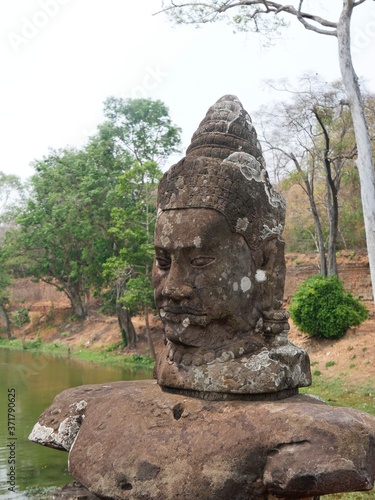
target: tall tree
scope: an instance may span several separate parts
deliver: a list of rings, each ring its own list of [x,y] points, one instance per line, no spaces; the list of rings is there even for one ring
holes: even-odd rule
[[[87,300],[92,289],[101,286],[102,280],[100,271],[102,264],[112,253],[112,241],[107,232],[113,200],[113,186],[112,182],[116,182],[121,172],[107,168],[105,164],[98,164],[84,151],[66,149],[62,151],[53,151],[41,161],[34,162],[36,173],[31,180],[33,190],[29,200],[18,216],[17,223],[18,227],[8,239],[13,243],[14,252],[26,255],[28,260],[28,273],[43,281],[55,286],[67,295],[76,314],[81,318],[87,315]]]
[[[120,177],[118,191],[122,204],[112,210],[112,226],[109,232],[115,237],[119,251],[108,259],[104,266],[105,276],[112,289],[119,321],[126,343],[132,345],[136,340],[135,332],[131,319],[133,314],[141,312],[145,314],[147,335],[152,355],[153,348],[148,327],[149,310],[153,303],[151,280],[151,271],[153,256],[153,236],[156,211],[156,185],[162,174],[159,165],[163,164],[172,153],[177,151],[180,143],[180,129],[172,123],[167,107],[160,101],[145,99],[124,100],[112,97],[105,101],[106,128],[112,134],[114,145],[118,152],[128,153],[131,163]]]
[[[9,296],[10,296],[9,287],[11,283],[11,271],[9,265],[9,256],[4,243],[5,234],[7,230],[14,226],[14,220],[17,208],[22,202],[22,198],[26,189],[24,184],[18,176],[10,174],[6,174],[0,171],[0,318],[3,324],[4,329],[9,339],[11,338],[11,324],[8,312]]]
[[[11,281],[11,276],[6,264],[7,258],[5,250],[3,246],[0,246],[0,320],[2,321],[4,329],[9,340],[11,337],[11,329],[10,320],[8,312],[9,296],[9,288]]]
[[[119,252],[104,263],[104,274],[112,288],[116,302],[115,306],[125,342],[130,345],[136,342],[135,330],[132,325],[131,316],[135,313],[144,313],[146,324],[146,332],[150,347],[150,352],[154,355],[149,328],[149,309],[154,305],[151,281],[151,272],[154,252],[153,245],[153,236],[155,224],[157,183],[163,173],[155,162],[146,162],[142,165],[135,161],[132,168],[126,171],[120,178],[119,192],[123,200],[128,200],[122,207],[114,208],[112,212],[112,226],[109,230],[119,243]]]
[[[172,123],[168,109],[162,101],[142,98],[138,99],[126,99],[110,97],[104,103],[104,114],[107,119],[106,125],[112,132],[119,150],[129,152],[134,161],[142,165],[147,161],[152,161],[162,166],[171,154],[179,151],[181,129]]]
[[[337,274],[336,255],[339,220],[339,192],[343,175],[351,169],[355,168],[354,162],[357,152],[351,117],[347,104],[345,93],[340,82],[328,84],[315,75],[306,74],[299,81],[295,88],[284,82],[278,84],[270,83],[273,87],[285,91],[290,99],[262,107],[258,114],[260,118],[267,148],[274,152],[273,160],[281,166],[283,177],[287,176],[288,184],[297,183],[301,186],[309,200],[310,210],[314,220],[316,242],[320,257],[320,271],[324,276]],[[320,200],[318,196],[322,190],[322,183],[325,183],[325,198],[324,205],[326,214],[319,208]],[[324,232],[323,219],[328,221],[329,230]],[[328,243],[325,243],[325,235],[328,231]]]
[[[13,219],[15,207],[20,203],[25,192],[26,187],[18,176],[11,174],[6,174],[0,170],[0,224],[6,224],[13,223]]]
[[[176,23],[189,23],[196,24],[213,22],[227,16],[239,30],[271,33],[275,26],[266,20],[273,14],[276,19],[284,14],[292,16],[296,19],[307,29],[319,34],[336,37],[338,42],[338,56],[342,79],[347,95],[353,122],[358,151],[357,163],[360,179],[364,219],[374,302],[375,302],[375,172],[370,139],[359,82],[352,62],[350,37],[351,20],[354,9],[364,4],[368,0],[342,0],[342,7],[337,21],[331,21],[316,13],[304,11],[304,0],[299,0],[292,3],[281,3],[268,0],[227,0],[223,1],[211,0],[204,2],[197,0],[190,2],[173,2],[163,2],[163,11],[170,15]]]
[[[145,248],[150,245],[152,234],[152,197],[147,192],[150,183],[154,182],[160,173],[154,160],[165,161],[169,154],[175,151],[179,142],[180,129],[173,125],[165,105],[161,102],[148,99],[127,100],[108,98],[104,110],[108,120],[99,126],[97,134],[92,137],[86,147],[80,150],[69,148],[59,151],[51,151],[49,155],[33,164],[36,172],[31,180],[32,192],[25,206],[18,212],[17,227],[7,238],[15,253],[24,255],[28,273],[56,287],[67,295],[76,314],[84,318],[88,313],[88,299],[91,292],[102,290],[106,278],[103,274],[103,264],[107,261],[117,264],[113,285],[117,292],[116,308],[120,324],[132,340],[136,337],[132,327],[129,308],[123,295],[136,277],[140,283],[142,276],[135,262],[137,256],[144,252],[145,268],[149,267],[149,254],[142,249],[143,237],[139,231],[139,242],[129,237],[132,226],[137,225],[136,217],[144,218],[147,227]]]

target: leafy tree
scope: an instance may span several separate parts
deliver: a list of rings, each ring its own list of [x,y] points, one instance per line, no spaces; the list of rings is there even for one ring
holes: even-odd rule
[[[180,130],[172,124],[166,108],[162,102],[148,99],[126,100],[111,98],[105,102],[105,114],[109,119],[98,127],[98,133],[93,136],[83,150],[67,149],[60,151],[51,151],[49,155],[34,164],[36,174],[31,178],[32,193],[25,206],[20,211],[17,218],[17,227],[8,237],[8,244],[15,254],[22,255],[27,265],[27,273],[56,287],[68,296],[75,312],[80,318],[88,314],[88,300],[92,292],[99,293],[106,286],[108,295],[112,294],[121,327],[128,343],[135,342],[135,331],[131,321],[131,315],[141,310],[147,313],[152,301],[150,294],[150,269],[153,228],[153,220],[155,216],[155,186],[161,172],[154,160],[163,161],[178,147]]]
[[[146,321],[146,331],[150,346],[151,354],[154,354],[149,331],[149,308],[154,306],[151,279],[151,272],[154,252],[153,245],[153,236],[155,223],[156,199],[156,191],[157,183],[163,173],[155,162],[147,162],[142,165],[135,161],[134,165],[120,177],[119,193],[130,202],[126,206],[112,210],[112,217],[113,225],[110,231],[119,240],[123,239],[123,244],[117,256],[108,260],[105,266],[107,276],[115,280],[117,291],[120,278],[121,282],[120,296],[116,293],[117,310],[120,306],[122,314],[127,310],[127,316],[131,316],[131,311],[144,313]],[[129,330],[129,319],[125,317],[125,323]]]
[[[8,270],[6,265],[7,257],[4,247],[0,246],[0,317],[2,321],[4,329],[7,335],[8,339],[11,339],[11,327],[10,320],[8,312],[9,296],[9,286],[11,282],[11,276]]]
[[[317,275],[308,279],[301,284],[293,296],[289,308],[293,320],[300,330],[312,336],[330,338],[342,338],[350,326],[357,326],[370,316],[364,304],[350,294],[345,292],[342,282],[338,280],[337,276],[325,277],[321,275]]]
[[[9,296],[10,296],[9,289],[12,277],[9,265],[9,255],[4,243],[4,238],[6,231],[10,229],[14,224],[15,210],[17,206],[22,202],[22,197],[25,191],[25,187],[20,178],[14,175],[4,173],[0,171],[0,317],[8,338],[11,339],[11,324],[8,312]]]
[[[144,99],[126,99],[110,97],[104,102],[104,114],[107,119],[106,125],[111,131],[119,151],[128,151],[133,159],[142,165],[147,161],[152,161],[160,165],[164,163],[172,153],[179,151],[181,129],[175,126],[170,119],[168,108],[160,100]]]
[[[12,322],[16,327],[17,328],[21,328],[26,324],[30,323],[31,321],[29,314],[29,308],[22,307],[13,313],[11,318]]]
[[[302,188],[309,201],[309,209],[314,220],[316,245],[320,256],[320,271],[324,276],[337,274],[336,254],[339,223],[339,194],[343,176],[355,168],[357,152],[351,117],[347,104],[345,93],[339,81],[329,85],[315,75],[308,74],[299,80],[297,88],[293,88],[284,82],[282,88],[291,98],[285,101],[263,107],[259,113],[261,117],[266,146],[274,153],[272,158],[280,167],[277,175],[281,176],[280,170],[288,177],[283,181],[284,188],[296,183]],[[328,234],[327,247],[325,241]]]
[[[366,248],[366,243],[360,193],[360,186],[358,173],[357,169],[350,169],[345,172],[342,178],[341,195],[339,200],[340,218],[339,228],[340,248],[350,249],[359,248]]]
[[[156,185],[162,174],[159,165],[165,162],[169,155],[177,150],[180,142],[180,129],[173,125],[169,116],[168,110],[162,102],[146,99],[124,100],[111,97],[105,102],[106,128],[111,131],[115,146],[119,152],[127,152],[131,159],[131,164],[119,178],[118,192],[123,204],[112,209],[112,225],[110,232],[116,240],[119,251],[104,264],[104,274],[112,291],[120,324],[126,344],[133,344],[136,340],[135,331],[131,321],[132,315],[138,312],[144,312],[146,321],[146,330],[152,356],[153,350],[148,325],[149,310],[153,305],[151,278],[151,272],[153,257],[153,240],[156,206]]]
[[[361,186],[361,194],[372,285],[375,290],[375,171],[369,132],[359,82],[353,66],[351,51],[351,39],[350,32],[352,16],[354,9],[364,4],[368,0],[342,0],[342,8],[337,21],[331,21],[318,14],[303,10],[304,0],[294,2],[298,6],[266,0],[228,0],[224,1],[212,0],[205,2],[197,0],[189,2],[178,2],[174,1],[163,2],[163,9],[176,23],[189,23],[196,24],[212,22],[222,19],[228,19],[234,25],[237,30],[259,32],[270,36],[274,28],[274,22],[284,15],[292,16],[300,22],[303,27],[319,34],[336,37],[338,42],[338,57],[343,84],[346,92],[353,123],[358,152],[357,163]],[[283,24],[279,19],[279,27]]]
[[[17,220],[18,228],[9,240],[13,244],[14,252],[19,252],[27,256],[29,274],[56,287],[67,295],[76,314],[81,318],[87,315],[87,300],[93,287],[101,286],[102,280],[100,271],[102,264],[112,253],[112,242],[106,230],[110,216],[113,201],[111,196],[112,186],[111,181],[116,181],[120,172],[105,168],[105,164],[99,164],[85,151],[77,151],[72,148],[61,151],[53,151],[41,161],[34,162],[36,173],[31,180],[33,190],[25,208],[21,210]]]
[[[6,174],[0,171],[0,224],[7,226],[13,223],[15,207],[20,203],[25,193],[26,187],[18,176],[11,174]]]

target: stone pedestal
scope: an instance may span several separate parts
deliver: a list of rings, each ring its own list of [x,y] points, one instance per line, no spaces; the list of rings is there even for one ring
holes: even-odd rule
[[[31,440],[44,445],[69,451],[69,469],[75,479],[95,495],[109,499],[203,499],[208,500],[286,498],[304,498],[344,491],[367,490],[372,488],[375,477],[375,418],[357,410],[346,408],[334,408],[311,396],[299,395],[278,401],[209,401],[163,392],[153,380],[84,386],[67,390],[58,395],[53,403],[41,416],[30,436]]]

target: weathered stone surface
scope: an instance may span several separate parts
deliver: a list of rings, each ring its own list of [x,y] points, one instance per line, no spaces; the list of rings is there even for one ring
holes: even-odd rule
[[[163,392],[153,381],[116,382],[107,386],[83,386],[65,391],[58,396],[53,404],[40,418],[38,428],[51,427],[56,431],[56,447],[61,448],[58,430],[71,409],[84,401],[86,405],[78,434],[73,433],[69,458],[70,470],[76,480],[98,497],[118,499],[177,499],[265,499],[275,495],[287,498],[298,498],[344,491],[371,489],[375,476],[375,418],[362,412],[346,408],[333,408],[312,397],[299,395],[275,402],[223,401],[207,401]],[[45,444],[54,446],[50,438]]]
[[[155,372],[158,383],[167,390],[183,392],[207,398],[225,400],[236,397],[281,398],[295,393],[296,388],[311,384],[309,360],[305,352],[287,341],[288,315],[282,307],[285,272],[284,243],[281,238],[285,217],[285,204],[281,195],[274,190],[269,180],[257,135],[250,118],[237,97],[228,95],[218,100],[209,110],[194,135],[184,158],[170,169],[162,178],[158,193],[158,215],[155,234],[156,255],[153,276],[156,303],[164,328],[166,347],[158,361]]]
[[[81,391],[82,399],[78,401],[74,400],[68,405],[60,404],[60,399],[65,403],[65,391],[57,395],[54,401],[55,405],[46,409],[42,414],[29,436],[30,440],[43,445],[65,451],[69,451],[79,430],[88,401],[97,397],[98,393],[103,394],[104,391],[111,389],[111,386],[90,385],[92,386],[83,386]]]

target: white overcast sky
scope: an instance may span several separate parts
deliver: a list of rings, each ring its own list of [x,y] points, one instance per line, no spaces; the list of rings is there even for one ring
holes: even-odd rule
[[[183,147],[187,148],[191,136],[211,104],[224,94],[236,94],[250,114],[258,109],[261,104],[281,97],[264,86],[264,79],[296,78],[306,71],[313,70],[329,82],[339,77],[336,39],[307,31],[292,17],[290,26],[272,48],[263,49],[256,34],[233,34],[231,28],[223,23],[209,25],[199,30],[185,26],[172,27],[164,15],[152,16],[160,8],[161,0],[15,0],[0,2],[1,64],[0,121],[1,145],[0,170],[26,178],[34,173],[29,163],[48,154],[48,149],[82,145],[103,119],[102,111],[104,99],[111,95],[119,97],[149,97],[163,100],[169,108],[173,121],[183,129]],[[375,2],[369,0],[355,10],[352,28],[355,67],[358,75],[367,79],[368,87],[375,92]],[[341,0],[306,0],[306,6],[317,5],[321,13],[328,16],[327,7],[341,7]]]

